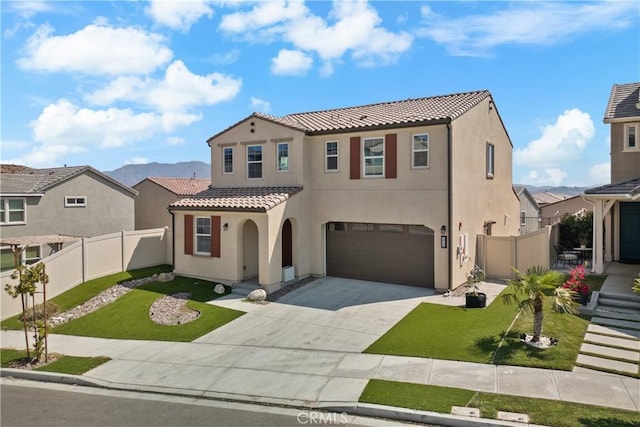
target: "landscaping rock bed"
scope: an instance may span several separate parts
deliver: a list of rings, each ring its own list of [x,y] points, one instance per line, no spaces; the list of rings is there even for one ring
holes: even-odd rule
[[[187,301],[191,295],[186,292],[180,292],[160,298],[153,303],[149,311],[149,315],[152,321],[158,324],[165,325],[178,325],[187,323],[195,320],[200,316],[200,312],[192,309],[186,306]]]

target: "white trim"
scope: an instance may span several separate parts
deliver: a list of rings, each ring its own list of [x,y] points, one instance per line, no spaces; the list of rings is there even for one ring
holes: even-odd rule
[[[429,133],[420,133],[418,134],[413,134],[411,138],[411,169],[428,169],[430,165],[430,137]],[[427,155],[427,165],[415,165],[415,153],[421,153],[426,151]],[[426,136],[426,149],[422,149],[418,150],[415,149],[415,138],[421,136]]]
[[[279,142],[276,146],[276,168],[277,172],[285,172],[283,173],[289,172],[290,168],[289,167],[289,161],[290,157],[289,144],[288,142]],[[286,146],[287,153],[286,156],[286,168],[282,168],[280,162],[280,147],[282,146]]]
[[[234,153],[233,146],[229,145],[222,147],[222,171],[223,175],[230,175],[234,173]],[[226,171],[226,161],[225,150],[228,150],[227,149],[231,151],[231,171],[229,172]]]
[[[65,196],[64,199],[64,207],[68,207],[72,208],[77,207],[86,207],[87,205],[87,196]],[[78,200],[81,199],[84,201],[82,203],[78,203],[77,200]],[[77,202],[71,203],[72,202],[70,201],[74,200]]]
[[[640,123],[633,122],[631,123],[625,123],[623,133],[623,143],[622,152],[631,152],[635,153],[640,151]],[[634,137],[635,147],[628,147],[629,137],[629,129],[634,127],[635,131],[635,139]]]
[[[246,173],[247,179],[252,180],[263,179],[264,175],[264,151],[262,145],[246,145]],[[260,161],[249,161],[249,152],[252,147],[260,147]],[[258,164],[258,162],[261,166],[261,172],[259,177],[250,177],[249,174],[250,169],[249,166],[251,164]]]
[[[27,203],[25,197],[4,197],[0,199],[0,203],[4,203],[4,214],[0,218],[0,224],[7,226],[14,225],[23,225],[27,223]],[[5,215],[8,219],[10,213],[9,204],[9,200],[21,200],[23,205],[22,211],[23,213],[23,221],[5,221]]]
[[[212,226],[213,228],[211,217],[209,216],[194,216],[194,237],[193,242],[194,246],[193,250],[194,254],[199,255],[206,255],[211,256],[211,246],[209,248],[209,252],[204,252],[198,251],[198,236],[207,236],[209,240],[209,245],[211,245],[211,238],[213,233]],[[208,221],[209,225],[209,233],[198,233],[198,219],[204,219]]]
[[[495,176],[495,145],[487,140],[485,149],[486,167],[486,177],[492,180]]]
[[[332,140],[328,141],[325,141],[324,148],[324,169],[326,173],[334,173],[339,172],[339,147],[340,145],[338,140]],[[336,143],[336,154],[329,155],[327,152],[327,148],[330,143]],[[336,158],[336,169],[328,169],[328,158]]]
[[[362,139],[362,149],[361,153],[362,157],[362,176],[365,178],[385,178],[385,137],[369,137]],[[365,156],[366,142],[373,140],[382,140],[382,154],[373,156]],[[368,174],[366,172],[367,168],[366,161],[368,159],[377,159],[380,158],[382,159],[381,169],[382,167],[382,173],[378,175]]]

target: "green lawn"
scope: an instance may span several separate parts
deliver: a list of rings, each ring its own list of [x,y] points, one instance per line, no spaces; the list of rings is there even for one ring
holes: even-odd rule
[[[69,310],[85,302],[110,287],[122,282],[150,276],[157,273],[172,271],[172,265],[160,265],[146,268],[122,272],[87,281],[49,300],[58,305],[61,312]],[[18,330],[23,329],[23,324],[19,319],[19,314],[0,322],[1,329]]]
[[[588,323],[586,319],[576,315],[560,314],[551,311],[552,297],[547,297],[545,311],[544,334],[560,339],[558,346],[549,349],[540,350],[519,342],[519,335],[524,332],[532,333],[532,316],[528,314],[520,315],[509,332],[502,347],[497,348],[517,313],[516,305],[504,305],[499,296],[486,309],[471,309],[424,303],[418,306],[367,349],[364,353],[399,355],[474,362],[539,367],[567,370],[572,369]]]
[[[498,411],[503,411],[529,414],[531,423],[559,427],[639,427],[640,423],[637,412],[566,402],[471,391],[456,388],[414,384],[379,380],[370,380],[359,399],[360,402],[401,407],[435,412],[450,413],[452,406],[457,406],[479,408],[482,418],[496,418]]]
[[[65,356],[63,355],[54,361],[44,366],[34,369],[34,370],[69,374],[80,375],[110,360],[108,357],[83,357]],[[26,357],[26,351],[22,350],[6,349],[1,349],[1,366],[4,368],[9,367],[12,362]]]
[[[189,278],[178,277],[169,283],[152,282],[132,290],[111,304],[107,305],[92,313],[52,329],[50,333],[120,339],[132,339],[189,342],[241,316],[243,312],[214,306],[205,303],[219,296],[213,292],[215,283]],[[149,309],[154,301],[162,297],[177,292],[187,292],[191,294],[191,299],[186,303],[188,307],[200,311],[201,315],[197,320],[185,324],[167,326],[154,323],[149,316]]]

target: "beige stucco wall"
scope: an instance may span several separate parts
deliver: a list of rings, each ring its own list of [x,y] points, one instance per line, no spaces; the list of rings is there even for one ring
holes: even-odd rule
[[[466,277],[476,262],[476,236],[485,232],[483,228],[485,221],[496,221],[492,228],[492,236],[508,236],[518,234],[519,224],[519,201],[512,187],[512,148],[507,134],[499,119],[495,106],[490,107],[488,98],[452,122],[452,221],[451,240],[454,245],[460,242],[460,236],[468,235],[466,257],[460,257],[454,247],[452,254],[452,282],[454,287],[465,282]],[[495,173],[492,179],[487,178],[486,169],[486,146],[488,142],[495,145]]]
[[[620,181],[640,177],[640,147],[634,151],[624,151],[624,123],[611,123],[611,183]],[[637,123],[640,128],[640,121]]]
[[[86,172],[64,181],[46,191],[45,195],[41,197],[27,197],[26,225],[3,225],[1,232],[3,237],[14,237],[59,234],[78,236],[97,236],[125,230],[129,231],[134,229],[134,201],[135,195],[115,185],[103,178],[91,172]],[[84,207],[65,207],[65,196],[85,196],[88,204]]]
[[[140,193],[135,201],[135,230],[143,230],[155,228],[172,227],[172,220],[171,215],[167,209],[170,204],[178,200],[178,197],[173,193],[155,183],[146,179],[132,187]]]

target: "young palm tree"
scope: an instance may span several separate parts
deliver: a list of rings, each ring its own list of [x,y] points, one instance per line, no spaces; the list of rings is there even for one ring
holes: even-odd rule
[[[544,301],[547,292],[553,291],[554,297],[554,310],[565,313],[575,313],[575,304],[573,300],[574,291],[560,287],[564,281],[564,275],[559,272],[546,269],[540,266],[528,268],[525,273],[523,273],[514,268],[516,275],[516,279],[509,280],[508,284],[514,286],[511,291],[503,294],[502,299],[504,304],[511,304],[516,303],[521,310],[533,313],[533,335],[532,342],[538,342],[542,334]]]

